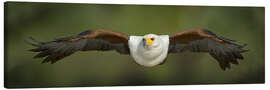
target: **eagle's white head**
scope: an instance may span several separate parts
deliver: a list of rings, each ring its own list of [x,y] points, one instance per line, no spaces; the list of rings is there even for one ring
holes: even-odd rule
[[[142,41],[143,45],[145,48],[146,49],[151,49],[159,47],[161,43],[162,42],[160,37],[158,35],[154,34],[146,34],[148,35],[144,35]]]
[[[137,63],[144,66],[151,67],[159,64],[163,61],[164,61],[167,56],[169,41],[169,36],[167,35],[162,35],[150,34],[146,34],[148,35],[140,36],[131,36],[129,42],[129,46],[131,55]]]

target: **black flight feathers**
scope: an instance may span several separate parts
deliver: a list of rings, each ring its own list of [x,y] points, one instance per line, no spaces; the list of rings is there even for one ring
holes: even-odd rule
[[[41,58],[45,57],[45,58],[42,63],[44,63],[49,62],[54,63],[59,60],[76,52],[77,51],[82,51],[95,50],[104,51],[115,50],[121,54],[129,54],[129,51],[127,46],[123,44],[112,44],[109,42],[105,40],[93,38],[90,38],[77,40],[74,42],[64,42],[62,41],[78,38],[85,35],[91,34],[91,31],[89,30],[84,32],[83,32],[74,36],[62,38],[55,39],[54,41],[46,42],[42,42],[38,41],[31,37],[30,38],[30,39],[33,43],[26,41],[29,44],[36,47],[37,48],[31,49],[30,50],[30,51],[35,52],[40,52],[33,58]]]
[[[204,30],[205,33],[212,36],[224,41],[224,43],[221,43],[215,40],[206,37],[198,40],[194,40],[187,44],[180,43],[174,42],[175,41],[170,42],[169,51],[169,53],[179,53],[184,51],[201,52],[207,52],[213,57],[217,60],[220,66],[223,70],[226,70],[226,68],[231,68],[231,63],[234,64],[238,64],[238,59],[240,59],[241,60],[245,58],[240,54],[249,51],[243,49],[247,44],[240,45],[233,42],[236,42],[236,40],[232,40],[219,36],[208,30]]]

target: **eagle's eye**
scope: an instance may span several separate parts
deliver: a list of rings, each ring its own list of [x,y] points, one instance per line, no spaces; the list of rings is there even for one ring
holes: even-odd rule
[[[156,40],[154,39],[156,38],[151,38],[152,41]]]

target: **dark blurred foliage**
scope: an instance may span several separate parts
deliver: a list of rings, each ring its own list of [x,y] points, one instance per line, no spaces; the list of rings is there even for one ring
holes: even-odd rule
[[[264,7],[232,7],[210,6],[177,6],[155,5],[129,5],[75,4],[43,3],[5,2],[5,14],[5,87],[15,88],[22,87],[46,87],[69,86],[104,86],[127,85],[162,85],[201,84],[217,84],[250,83],[264,83],[265,67],[265,40],[264,36],[265,32],[265,11]],[[231,70],[222,71],[216,60],[206,53],[195,53],[187,52],[179,54],[173,54],[169,55],[168,61],[162,65],[150,68],[140,66],[134,62],[130,56],[126,55],[121,55],[113,51],[105,52],[92,51],[88,52],[78,52],[54,64],[40,64],[43,59],[32,59],[35,54],[26,50],[34,48],[24,42],[30,35],[41,41],[49,41],[59,37],[71,36],[89,29],[102,29],[113,30],[131,35],[142,35],[150,33],[161,34],[172,34],[184,30],[194,28],[206,28],[214,32],[218,35],[233,39],[238,40],[240,44],[247,43],[246,49],[251,50],[243,55],[246,58],[237,65],[232,65]]]

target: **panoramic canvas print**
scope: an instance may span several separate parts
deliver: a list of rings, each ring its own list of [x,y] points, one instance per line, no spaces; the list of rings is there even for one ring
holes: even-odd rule
[[[4,83],[6,88],[36,88],[59,87],[80,87],[103,86],[131,86],[154,85],[186,85],[209,84],[240,84],[261,83],[265,82],[265,7],[245,7],[211,6],[188,6],[156,5],[128,5],[106,4],[54,3],[20,2],[5,2],[4,11],[5,56],[4,67]]]

